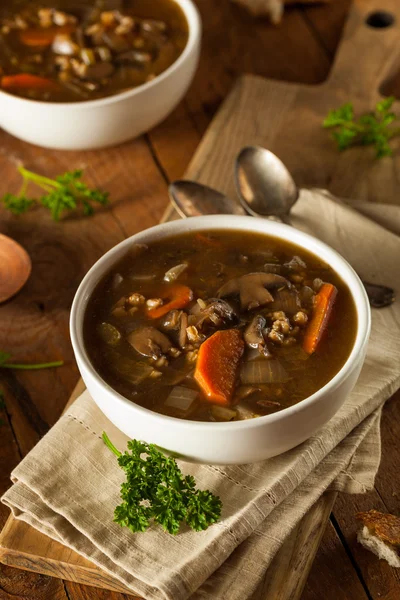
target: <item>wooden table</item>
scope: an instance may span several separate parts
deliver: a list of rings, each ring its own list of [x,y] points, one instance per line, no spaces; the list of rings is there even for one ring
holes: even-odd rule
[[[33,275],[21,294],[0,307],[0,349],[12,351],[13,358],[22,360],[65,359],[65,366],[57,370],[40,372],[1,372],[0,385],[5,392],[6,409],[1,411],[0,446],[0,494],[8,487],[10,471],[58,418],[79,377],[68,335],[68,317],[73,295],[83,275],[98,257],[124,237],[158,222],[167,205],[167,183],[183,174],[207,126],[238,75],[246,71],[274,78],[313,84],[323,81],[328,75],[350,0],[333,0],[330,6],[287,9],[282,25],[277,29],[264,22],[255,22],[227,0],[197,0],[204,24],[204,42],[201,62],[196,78],[185,100],[164,123],[142,138],[118,148],[99,152],[75,153],[54,152],[23,144],[0,131],[0,195],[17,189],[18,181],[14,165],[21,160],[29,168],[55,175],[71,168],[85,167],[88,181],[111,191],[112,207],[98,212],[94,218],[67,217],[61,224],[54,224],[42,211],[36,210],[20,219],[0,211],[0,232],[10,235],[27,248],[33,260]],[[398,469],[400,462],[400,406],[394,397],[385,407],[382,427],[383,457],[375,489],[365,496],[344,496],[338,498],[301,600],[397,600],[400,596],[399,573],[373,557],[356,543],[354,513],[371,507],[399,514]],[[63,600],[121,600],[127,596],[10,568],[0,565],[0,600],[15,598]],[[7,509],[0,504],[0,527],[9,515]],[[397,78],[391,88],[396,89]]]

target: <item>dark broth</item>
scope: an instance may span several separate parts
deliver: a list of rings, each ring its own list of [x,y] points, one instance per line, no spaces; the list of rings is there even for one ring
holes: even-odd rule
[[[152,243],[147,249],[133,249],[98,284],[89,301],[84,319],[84,341],[90,359],[101,377],[122,395],[151,410],[172,416],[204,421],[215,420],[231,420],[214,412],[193,377],[196,352],[202,341],[218,329],[237,328],[243,333],[256,315],[264,316],[267,324],[264,333],[268,350],[274,362],[278,361],[285,373],[284,381],[246,385],[257,389],[244,398],[246,387],[240,380],[242,370],[238,374],[235,392],[228,408],[234,412],[233,420],[268,414],[295,404],[314,393],[332,379],[348,358],[355,340],[357,321],[355,306],[349,289],[334,271],[315,256],[288,242],[254,233],[214,231],[210,234],[187,234]],[[190,315],[199,297],[206,305],[226,282],[246,274],[258,272],[279,273],[288,280],[291,294],[302,305],[296,309],[286,306],[285,321],[276,306],[277,288],[270,289],[275,303],[250,310],[243,310],[236,295],[225,298],[238,314],[237,321],[216,325],[209,320],[201,338],[193,343],[186,339],[186,349],[179,346],[179,323],[175,330],[166,328],[167,317],[156,319],[147,317],[145,304],[140,304],[129,314],[130,308],[123,299],[137,293],[148,299],[157,299],[167,284],[163,281],[164,273],[178,264],[188,265],[175,281],[192,289],[194,299],[184,310],[189,316],[189,323],[200,319]],[[312,317],[315,292],[323,281],[335,285],[338,293],[327,328],[315,352],[309,355],[301,348],[307,323],[297,327],[295,321]],[[177,358],[169,357],[167,366],[156,367],[153,359],[140,355],[125,338],[143,326],[154,326],[164,333],[182,353]],[[171,408],[165,403],[175,385],[199,391],[199,395],[188,411]],[[257,354],[257,350],[246,348],[242,361],[241,370],[248,360],[267,361],[272,359]],[[280,338],[272,334],[276,322],[287,331]],[[104,332],[107,339],[115,327],[120,338],[116,343],[111,334],[111,345],[104,341]],[[153,368],[158,374],[155,378],[149,375]],[[107,323],[107,331],[100,330]],[[143,369],[148,375],[142,379]],[[188,352],[193,362],[188,363]],[[205,325],[199,325],[199,334]]]
[[[174,0],[55,0],[11,0],[0,7],[0,89],[13,94],[36,100],[56,102],[71,102],[97,99],[123,92],[149,81],[164,71],[175,62],[185,48],[188,38],[188,26],[184,13]],[[29,81],[20,74],[37,76],[45,81]],[[51,35],[54,39],[47,46],[40,37]],[[57,34],[61,40],[56,46],[54,40]],[[51,8],[51,14],[38,12]]]

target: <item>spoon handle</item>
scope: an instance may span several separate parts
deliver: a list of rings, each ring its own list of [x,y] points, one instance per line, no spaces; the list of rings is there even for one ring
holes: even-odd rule
[[[370,283],[365,281],[360,277],[363,284],[369,300],[370,306],[374,308],[383,308],[389,306],[395,302],[395,293],[394,289],[383,285]],[[289,215],[285,215],[281,217],[275,216],[265,217],[271,220],[292,226]]]

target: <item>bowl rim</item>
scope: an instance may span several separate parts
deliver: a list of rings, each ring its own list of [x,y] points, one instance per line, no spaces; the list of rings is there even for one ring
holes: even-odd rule
[[[120,92],[116,94],[92,100],[84,100],[72,102],[50,102],[26,98],[8,93],[0,88],[0,97],[4,96],[25,106],[28,108],[33,105],[44,108],[62,111],[65,107],[76,111],[80,108],[93,108],[115,103],[121,100],[125,100],[138,95],[143,91],[149,90],[168,78],[175,71],[183,64],[196,48],[201,36],[202,25],[199,11],[193,0],[171,0],[180,6],[186,19],[188,26],[188,40],[182,52],[174,62],[164,71],[158,75],[152,80],[139,85],[124,92]]]
[[[220,430],[225,432],[256,427],[265,424],[272,424],[292,416],[318,402],[328,393],[332,393],[358,366],[358,358],[363,355],[368,341],[371,328],[371,310],[365,289],[358,275],[348,262],[334,249],[314,236],[282,223],[250,216],[232,215],[207,215],[162,223],[137,233],[124,240],[106,252],[91,268],[84,277],[74,297],[70,317],[70,332],[73,349],[77,360],[79,369],[83,368],[112,398],[113,402],[129,406],[129,410],[136,412],[155,421],[172,423],[175,427],[188,428],[205,433]],[[326,260],[344,281],[349,288],[356,308],[357,318],[357,332],[351,352],[340,370],[322,387],[313,394],[293,405],[271,414],[252,419],[229,422],[217,422],[193,421],[161,414],[139,405],[120,394],[101,377],[92,364],[86,351],[83,339],[83,322],[88,300],[97,284],[104,275],[123,255],[132,243],[146,243],[145,237],[150,237],[154,240],[189,232],[217,230],[221,229],[252,232],[267,236],[288,239],[293,245],[302,247],[316,256],[315,247],[322,251],[322,260]],[[344,271],[340,272],[325,259],[326,254],[336,261]],[[296,239],[292,240],[293,233],[303,241]]]

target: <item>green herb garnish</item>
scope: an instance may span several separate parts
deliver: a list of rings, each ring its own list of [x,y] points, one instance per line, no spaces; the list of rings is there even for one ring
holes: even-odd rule
[[[0,369],[3,368],[22,370],[36,370],[50,368],[58,367],[63,365],[65,363],[62,361],[56,361],[43,363],[33,364],[10,363],[9,360],[11,358],[11,354],[0,350]]]
[[[323,123],[323,128],[336,128],[332,135],[340,152],[352,146],[361,145],[370,145],[374,146],[377,159],[394,154],[389,143],[393,137],[400,135],[400,128],[391,126],[394,122],[400,119],[390,110],[395,99],[394,97],[389,97],[377,103],[375,112],[363,115],[355,120],[353,104],[347,103],[337,109],[329,112]]]
[[[105,206],[108,202],[108,193],[95,189],[90,189],[86,184],[81,181],[83,171],[79,170],[71,171],[52,179],[39,175],[20,166],[18,170],[23,178],[22,186],[18,194],[14,195],[9,193],[5,194],[1,200],[6,208],[14,214],[19,215],[24,213],[36,204],[42,205],[50,210],[52,218],[58,222],[63,211],[76,209],[81,203],[85,215],[91,215],[94,211],[93,207],[91,203],[98,203]],[[43,189],[47,193],[38,198],[31,198],[27,197],[27,191],[28,187],[31,182]]]
[[[150,524],[150,519],[159,524],[170,534],[177,534],[180,528],[180,524],[185,521],[189,527],[196,531],[203,530],[220,518],[222,504],[220,498],[207,491],[198,490],[193,477],[189,475],[184,476],[173,458],[168,457],[158,450],[154,444],[149,444],[135,440],[129,441],[127,445],[129,450],[122,453],[116,449],[104,431],[102,437],[106,445],[118,458],[118,464],[126,472],[126,482],[121,485],[121,494],[122,504],[116,507],[114,514],[114,521],[122,526],[127,526],[132,532],[143,532],[147,530]]]

